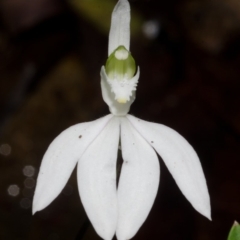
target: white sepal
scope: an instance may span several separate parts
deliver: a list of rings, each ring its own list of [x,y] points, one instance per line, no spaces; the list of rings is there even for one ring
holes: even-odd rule
[[[99,135],[91,144],[84,153],[78,164],[77,172],[78,186],[81,200],[89,219],[99,236],[106,240],[111,240],[115,234],[117,223],[117,201],[116,178],[116,165],[119,142],[119,135],[120,127],[118,118],[113,117],[104,129]]]
[[[77,124],[69,128],[64,131],[57,137],[53,141],[48,148],[43,158],[40,169],[37,181],[33,202],[33,214],[37,211],[41,210],[48,206],[59,194],[62,190],[67,182],[77,162],[80,158],[83,153],[90,144],[98,135],[101,132],[108,122],[113,116],[111,114],[104,117],[94,121],[85,123]]]
[[[119,212],[117,230],[116,234],[118,240],[124,240],[132,238],[134,236],[146,219],[152,207],[157,193],[160,177],[160,168],[158,158],[155,152],[148,142],[136,131],[127,118],[121,118],[121,141],[123,162],[118,189],[118,208]]]
[[[140,134],[151,144],[162,158],[177,184],[184,195],[189,201],[196,210],[209,219],[211,219],[210,204],[210,200],[205,178],[199,159],[196,153],[192,147],[182,136],[172,129],[168,127],[163,125],[144,121],[130,115],[127,115],[127,117]]]
[[[108,55],[109,56],[115,49],[121,45],[122,45],[128,50],[129,50],[130,44],[130,18],[131,20],[130,11],[130,6],[128,1],[126,0],[119,0],[114,9],[112,14],[111,25],[109,36]]]
[[[104,66],[103,66],[100,73],[101,77],[101,86],[103,99],[108,106],[111,113],[118,116],[123,116],[127,114],[129,112],[131,104],[135,101],[135,97],[136,88],[140,74],[140,71],[139,66],[136,74],[132,79],[128,80],[115,80],[109,79],[106,73],[105,68]],[[124,103],[120,103],[122,99],[127,101]]]

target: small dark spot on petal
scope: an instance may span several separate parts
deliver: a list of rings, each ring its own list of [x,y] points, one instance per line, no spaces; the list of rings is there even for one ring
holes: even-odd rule
[[[151,143],[154,143],[154,141],[151,141]]]
[[[82,138],[82,135],[80,135],[79,138]]]

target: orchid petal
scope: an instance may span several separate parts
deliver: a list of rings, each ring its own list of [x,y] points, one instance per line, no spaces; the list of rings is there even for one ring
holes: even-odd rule
[[[211,219],[210,206],[210,202],[209,195],[203,171],[198,157],[196,153],[192,147],[182,136],[172,129],[166,126],[159,124],[144,121],[130,115],[127,115],[127,117],[134,127],[155,149],[162,158],[177,184],[184,195],[189,201],[196,210],[209,219]]]
[[[155,199],[159,185],[160,169],[158,158],[154,150],[140,134],[134,129],[129,121],[125,117],[121,119],[121,137],[122,155],[124,160],[121,172],[118,189],[118,206],[119,212],[117,229],[116,233],[118,240],[124,240],[132,238],[147,218]]]
[[[106,127],[92,143],[85,152],[80,160],[79,160],[77,172],[80,197],[88,217],[96,231],[104,240],[111,240],[115,233],[117,222],[117,204],[116,181],[116,165],[119,142],[119,135],[120,127],[118,118],[113,117]]]
[[[129,51],[130,43],[130,6],[128,1],[126,0],[119,0],[114,9],[112,14],[111,25],[109,36],[108,55],[109,55],[118,47],[122,45]]]
[[[33,203],[33,214],[37,211],[39,211],[48,206],[59,194],[67,182],[77,162],[83,153],[90,144],[103,129],[108,122],[112,117],[112,115],[108,115],[104,117],[95,121],[85,123],[77,124],[69,128],[64,131],[57,137],[54,140],[50,145],[45,154],[43,158],[38,177],[35,192]]]

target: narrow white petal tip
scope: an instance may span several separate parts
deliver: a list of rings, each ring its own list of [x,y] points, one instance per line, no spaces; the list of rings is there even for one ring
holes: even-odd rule
[[[33,216],[36,212],[41,210],[41,208],[37,207],[37,203],[36,205],[35,200],[33,200],[32,209],[32,214]]]
[[[126,235],[118,232],[116,234],[117,240],[127,240],[132,238],[133,236]]]
[[[46,203],[44,204],[38,201],[33,200],[32,209],[32,215],[33,215],[37,212],[42,210],[48,206],[48,203]]]
[[[129,50],[130,42],[130,6],[128,1],[126,0],[119,0],[114,9],[112,14],[111,25],[109,36],[109,42],[108,55],[110,55],[118,46],[122,45],[128,50]]]
[[[194,197],[195,194],[193,193],[190,201],[187,197],[193,207],[197,211],[202,215],[211,221],[212,220],[211,215],[211,210],[210,199],[209,194],[207,189],[206,187],[205,192],[201,192],[201,193]],[[189,194],[188,197],[190,196]],[[204,180],[205,182],[205,179]]]
[[[200,213],[204,216],[211,221],[212,221],[211,213],[210,204],[209,206],[202,210],[200,211],[199,209],[198,212]]]
[[[110,229],[105,228],[103,231],[100,231],[95,228],[95,229],[97,233],[102,239],[107,240],[112,240],[115,234],[115,229],[113,232],[112,229],[108,228]]]
[[[128,0],[119,0],[117,4],[116,5],[115,9],[113,10],[115,11],[117,7],[119,10],[126,10],[124,11],[129,10],[130,10],[130,8]]]
[[[35,195],[34,197],[32,207],[32,215],[33,215],[37,212],[42,210],[49,205],[49,203],[45,201],[46,202],[40,202],[36,200]],[[42,199],[41,199],[39,200],[44,200]]]
[[[125,13],[125,12],[129,12],[130,10],[130,5],[128,1],[129,0],[119,0],[115,6],[114,11],[113,9],[113,13],[114,17],[116,15],[121,15]]]
[[[132,224],[127,224],[129,225],[126,225],[120,229],[117,229],[116,234],[116,236],[117,240],[127,240],[131,239],[136,235],[138,231],[141,226],[139,226],[136,230],[136,228],[135,224],[131,225]]]
[[[210,221],[212,220],[211,215],[211,211],[210,206],[200,206],[201,204],[200,202],[199,206],[196,206],[196,203],[194,207],[193,203],[192,205],[198,213],[199,213],[203,216],[210,220]]]
[[[32,208],[32,215],[34,215],[38,210],[33,207]]]
[[[206,216],[211,222],[212,220],[212,218],[210,213],[209,212],[208,216]]]

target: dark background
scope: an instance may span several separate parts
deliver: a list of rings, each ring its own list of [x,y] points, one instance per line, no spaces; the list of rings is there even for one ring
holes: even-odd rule
[[[0,240],[45,240],[100,239],[89,224],[78,195],[75,170],[61,195],[49,207],[33,216],[31,214],[31,204],[37,176],[42,157],[49,144],[62,130],[76,123],[93,120],[108,113],[108,109],[101,96],[99,72],[107,57],[108,32],[111,12],[116,0],[1,0],[0,5]],[[199,155],[206,176],[211,199],[213,221],[211,222],[195,211],[183,196],[161,160],[161,180],[158,195],[148,218],[134,239],[209,240],[225,240],[234,220],[240,220],[240,92],[240,4],[238,0],[137,0],[130,1],[133,13],[131,47],[131,51],[141,69],[141,73],[136,100],[131,109],[131,113],[142,119],[162,123],[175,129],[191,143]]]

